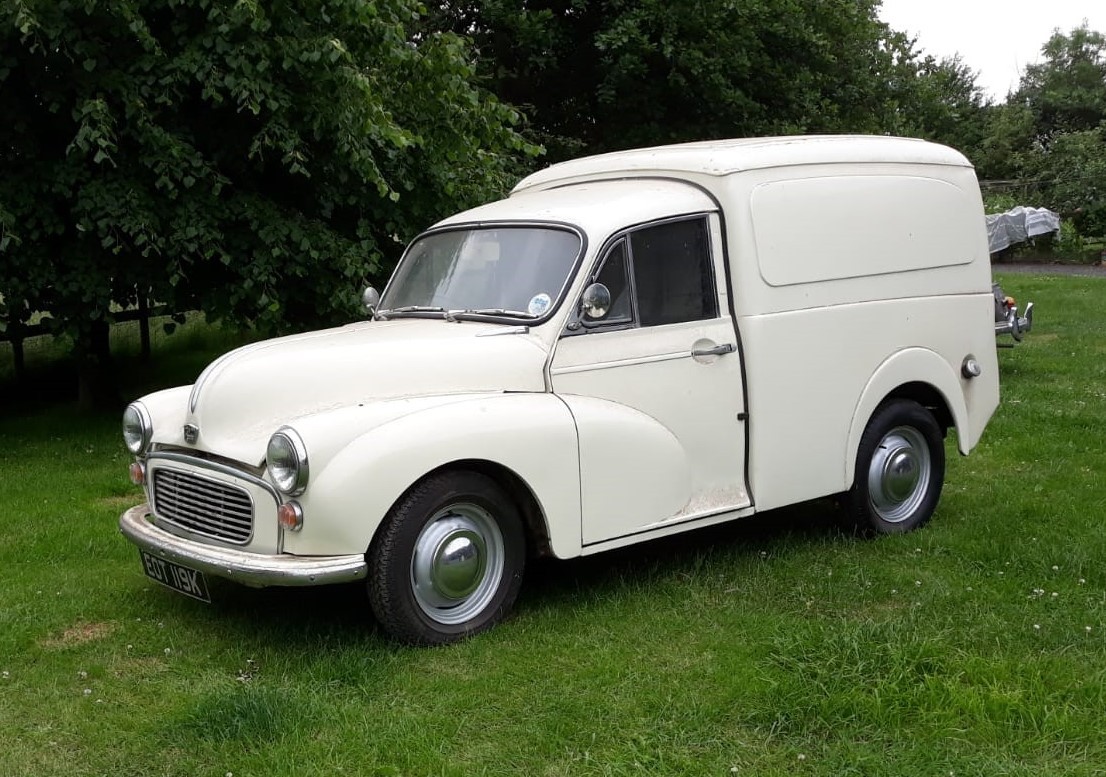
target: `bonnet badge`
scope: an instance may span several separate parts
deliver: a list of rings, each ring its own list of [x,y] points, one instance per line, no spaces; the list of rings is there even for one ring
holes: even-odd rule
[[[185,442],[189,444],[194,444],[197,442],[199,433],[199,427],[193,423],[184,424],[183,431]]]

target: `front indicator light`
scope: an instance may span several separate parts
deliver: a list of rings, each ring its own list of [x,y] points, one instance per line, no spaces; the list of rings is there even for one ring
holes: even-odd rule
[[[145,484],[146,480],[146,473],[144,465],[140,462],[133,462],[129,468],[129,474],[131,482],[137,486],[141,486]]]
[[[295,502],[287,502],[280,505],[277,513],[278,523],[283,529],[291,531],[298,531],[302,528],[303,522],[303,512],[301,506]]]

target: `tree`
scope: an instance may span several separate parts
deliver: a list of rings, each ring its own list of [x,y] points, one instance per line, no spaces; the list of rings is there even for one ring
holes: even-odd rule
[[[179,311],[202,309],[209,317],[249,324],[267,331],[339,320],[354,311],[359,284],[384,279],[406,239],[446,213],[503,190],[520,154],[537,151],[511,129],[517,112],[473,85],[472,53],[460,37],[417,29],[419,5],[415,0],[277,0],[273,3],[178,0],[57,1],[10,0],[0,8],[0,251],[0,321],[24,322],[35,311],[48,311],[54,332],[72,335],[90,387],[106,371],[106,328],[113,311],[149,297]]]
[[[1045,146],[1056,134],[1096,129],[1106,118],[1106,38],[1102,33],[1091,30],[1085,24],[1066,35],[1056,30],[1042,48],[1043,61],[1027,67],[1020,84],[1010,101],[1024,104],[1032,111],[1038,140]]]
[[[1106,122],[1095,129],[1053,134],[1047,147],[1036,147],[1018,157],[1020,177],[1032,186],[1035,203],[1057,211],[1084,237],[1101,237],[1106,235]]]
[[[504,101],[522,107],[528,114],[533,137],[547,145],[552,160],[578,154],[659,143],[721,137],[810,132],[856,131],[885,132],[901,124],[892,99],[894,83],[911,76],[899,66],[913,55],[904,37],[892,35],[876,17],[877,0],[757,0],[737,3],[718,0],[646,0],[636,3],[613,0],[446,0],[433,7],[427,25],[473,36],[480,54],[479,67],[489,86]]]
[[[899,66],[910,74],[897,84],[895,100],[902,115],[902,134],[932,139],[960,150],[978,165],[988,133],[992,106],[977,82],[977,74],[957,56],[939,60],[931,56],[915,54],[912,40]]]
[[[1013,101],[987,107],[984,116],[984,135],[972,158],[981,179],[988,180],[1015,179],[1024,176],[1025,157],[1032,152],[1035,146],[1035,132],[1032,112],[1022,103]]]
[[[1056,31],[1042,47],[1043,61],[1027,67],[1018,88],[1010,97],[1003,116],[1004,122],[995,126],[991,142],[1004,144],[1009,150],[1019,177],[1034,183],[1039,203],[1058,211],[1071,220],[1082,236],[1101,236],[1106,234],[1106,187],[1103,183],[1106,172],[1106,36],[1084,25],[1066,34]]]

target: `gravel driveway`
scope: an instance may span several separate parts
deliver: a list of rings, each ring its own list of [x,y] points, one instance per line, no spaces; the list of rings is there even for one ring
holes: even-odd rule
[[[1089,277],[1106,277],[1106,265],[1051,264],[1045,263],[999,263],[992,265],[992,269],[997,272],[1006,272],[1017,273],[1063,275]]]

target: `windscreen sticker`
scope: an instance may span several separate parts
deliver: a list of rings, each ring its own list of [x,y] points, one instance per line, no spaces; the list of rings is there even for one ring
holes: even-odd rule
[[[545,293],[539,293],[529,301],[527,310],[532,315],[537,317],[543,315],[549,308],[551,304],[551,297]]]

